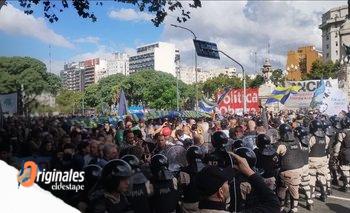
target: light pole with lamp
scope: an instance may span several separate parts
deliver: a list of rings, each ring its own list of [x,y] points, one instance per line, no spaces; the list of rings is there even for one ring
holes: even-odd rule
[[[197,64],[197,54],[195,50],[194,54],[195,58],[195,82],[196,98],[196,105],[195,110],[198,111],[198,82]],[[189,32],[193,35],[195,41],[196,39],[197,41],[197,37],[193,31],[185,27],[179,26],[180,25],[171,24],[172,27],[180,28],[185,30]]]

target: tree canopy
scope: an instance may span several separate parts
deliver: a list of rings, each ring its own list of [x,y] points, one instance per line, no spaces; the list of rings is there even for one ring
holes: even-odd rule
[[[270,79],[275,86],[282,85],[284,85],[285,79],[285,77],[282,70],[280,69],[277,69],[273,70],[271,75],[270,78]]]
[[[340,69],[340,63],[338,62],[334,63],[331,61],[316,60],[312,65],[311,70],[309,73],[302,73],[302,78],[303,80],[316,79],[322,79],[335,78],[337,77],[337,73]]]
[[[59,90],[62,86],[60,78],[56,75],[52,73],[48,73],[45,64],[39,60],[33,58],[27,57],[0,57],[0,93],[9,93],[16,92],[21,90],[22,84],[25,93],[24,102],[25,105],[29,105],[39,95],[43,92],[48,92],[55,95]]]
[[[66,11],[64,10],[72,6],[81,18],[85,18],[89,19],[94,22],[98,19],[97,18],[93,10],[93,6],[103,6],[104,1],[80,0],[71,0],[73,1],[65,0],[50,1],[46,0],[18,0],[20,5],[24,10],[25,14],[33,14],[35,7],[42,9],[45,18],[52,23],[59,21],[59,13]],[[143,11],[156,15],[152,20],[153,24],[158,27],[164,20],[167,15],[171,12],[177,11],[178,16],[177,17],[177,22],[183,22],[187,21],[190,17],[190,11],[186,10],[183,5],[185,3],[179,0],[161,1],[139,0],[113,0],[116,2],[133,5],[133,6],[137,7],[139,11]],[[201,7],[201,0],[193,0],[186,2],[191,8],[196,8]],[[6,2],[6,0],[0,0],[0,9]]]

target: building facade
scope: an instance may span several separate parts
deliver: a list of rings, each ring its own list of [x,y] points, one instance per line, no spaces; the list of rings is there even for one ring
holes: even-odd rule
[[[326,60],[330,60],[334,62],[339,61],[340,57],[340,46],[341,48],[340,40],[339,31],[342,24],[346,21],[346,17],[348,14],[348,7],[346,6],[341,6],[339,7],[333,8],[324,14],[322,16],[322,22],[319,26],[319,27],[322,31],[322,45],[323,59]]]
[[[122,53],[116,52],[117,53],[112,53],[110,57],[100,58],[100,63],[95,66],[95,71],[96,75],[95,82],[96,83],[101,79],[108,76],[115,74],[119,74],[128,75],[129,73],[129,57],[126,53]]]
[[[306,47],[301,47],[296,51],[288,51],[286,68],[287,74],[286,79],[289,80],[300,80],[302,79],[302,75],[310,72],[312,67],[312,64],[317,60],[322,58],[322,56],[321,52],[316,50],[317,49],[313,46],[304,46]]]
[[[237,77],[236,68],[234,67],[228,67],[226,68],[215,68],[207,70],[204,70],[200,68],[197,68],[198,72],[197,74],[197,78],[198,82],[204,82],[209,79],[212,78],[216,77],[222,74],[222,75],[226,75],[230,77]],[[192,67],[189,67],[181,69],[180,74],[180,80],[187,84],[191,84],[195,83],[195,69]]]
[[[179,50],[176,49],[174,44],[162,42],[152,44],[143,46],[137,48],[137,55],[129,57],[129,72],[132,73],[137,72],[142,70],[153,69],[157,71],[160,71],[168,73],[176,77],[176,61],[179,56]]]

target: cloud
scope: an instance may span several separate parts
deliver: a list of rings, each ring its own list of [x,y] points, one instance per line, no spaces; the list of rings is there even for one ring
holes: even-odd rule
[[[133,21],[137,22],[142,21],[150,21],[153,17],[152,15],[144,12],[137,11],[133,9],[129,9],[123,8],[119,10],[114,10],[109,13],[108,16],[111,18],[126,21]]]
[[[115,50],[112,49],[106,46],[102,45],[99,45],[101,46],[98,46],[97,50],[92,52],[88,52],[80,54],[79,54],[75,56],[70,59],[71,62],[77,62],[90,59],[99,58],[106,58],[110,57]]]
[[[69,48],[73,48],[74,46],[73,44],[61,35],[55,32],[47,26],[43,18],[36,18],[32,15],[26,15],[20,10],[14,7],[8,3],[7,6],[3,6],[0,11],[0,30],[6,33],[14,35],[19,35],[31,37],[38,39],[41,41],[52,45]]]
[[[80,43],[85,43],[98,44],[100,42],[100,38],[99,37],[91,36],[86,36],[88,37],[84,37],[76,39],[75,42]]]
[[[317,29],[321,22],[322,14],[332,8],[346,4],[346,1],[339,2],[329,1],[316,2],[314,1],[293,1],[289,2],[281,1],[222,1],[219,3],[212,1],[202,1],[202,8],[190,9],[191,13],[191,19],[184,23],[180,24],[176,22],[176,13],[166,17],[162,39],[164,41],[175,43],[177,48],[181,50],[181,59],[184,66],[193,66],[193,58],[194,51],[192,39],[192,35],[187,31],[177,28],[171,27],[170,24],[177,24],[188,28],[194,31],[199,39],[216,42],[219,48],[242,63],[248,72],[254,72],[254,54],[251,52],[257,52],[258,62],[258,67],[261,67],[267,55],[267,45],[270,44],[270,52],[269,56],[275,68],[285,68],[287,50],[295,50],[302,45],[315,45],[317,49],[321,50],[321,30]],[[234,65],[234,63],[221,55],[223,59],[219,60],[208,59],[199,57],[198,64],[199,67],[221,67]]]

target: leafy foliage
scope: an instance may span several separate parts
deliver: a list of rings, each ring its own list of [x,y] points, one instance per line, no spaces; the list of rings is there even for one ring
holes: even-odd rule
[[[66,9],[70,7],[74,7],[78,15],[83,18],[87,18],[94,22],[98,19],[97,18],[91,8],[94,4],[97,6],[102,6],[104,1],[80,0],[74,0],[70,1],[66,0],[55,1],[41,0],[18,0],[22,8],[23,6],[25,14],[33,14],[34,10],[33,9],[34,6],[43,7],[44,17],[52,23],[59,20],[57,12],[62,13]],[[157,27],[163,22],[169,11],[174,12],[179,10],[180,14],[177,18],[177,22],[183,22],[187,21],[190,17],[190,12],[184,9],[182,4],[180,0],[172,0],[168,1],[162,0],[153,1],[147,0],[113,0],[116,2],[127,4],[131,4],[138,8],[140,12],[141,11],[146,11],[155,15],[152,21]],[[188,3],[190,7],[195,8],[201,7],[201,0],[193,0]]]
[[[22,84],[25,92],[24,103],[25,106],[29,106],[29,104],[35,100],[36,96],[40,94],[45,91],[55,95],[62,86],[61,81],[59,77],[52,73],[47,73],[46,65],[39,60],[33,58],[27,57],[0,57],[0,93],[7,93],[16,92],[21,90],[21,86]]]
[[[303,73],[302,78],[303,80],[316,79],[321,79],[336,78],[337,73],[340,69],[340,63],[338,62],[334,63],[331,61],[327,61],[325,62],[321,60],[317,60],[312,64],[311,71],[312,72],[307,73]]]
[[[275,86],[282,85],[284,85],[285,79],[285,77],[282,70],[280,69],[275,69],[277,70],[273,70],[271,75],[270,78],[270,79]]]
[[[74,91],[64,89],[60,91],[60,92],[56,98],[56,103],[58,104],[59,108],[60,111],[66,113],[74,113],[82,108],[82,104],[83,94],[82,92]]]
[[[226,75],[222,74],[219,75],[219,76],[209,79],[203,83],[203,93],[208,97],[215,99],[215,97],[216,93],[223,89],[228,88],[242,88],[243,86],[243,82],[240,78],[236,77],[230,77]]]

